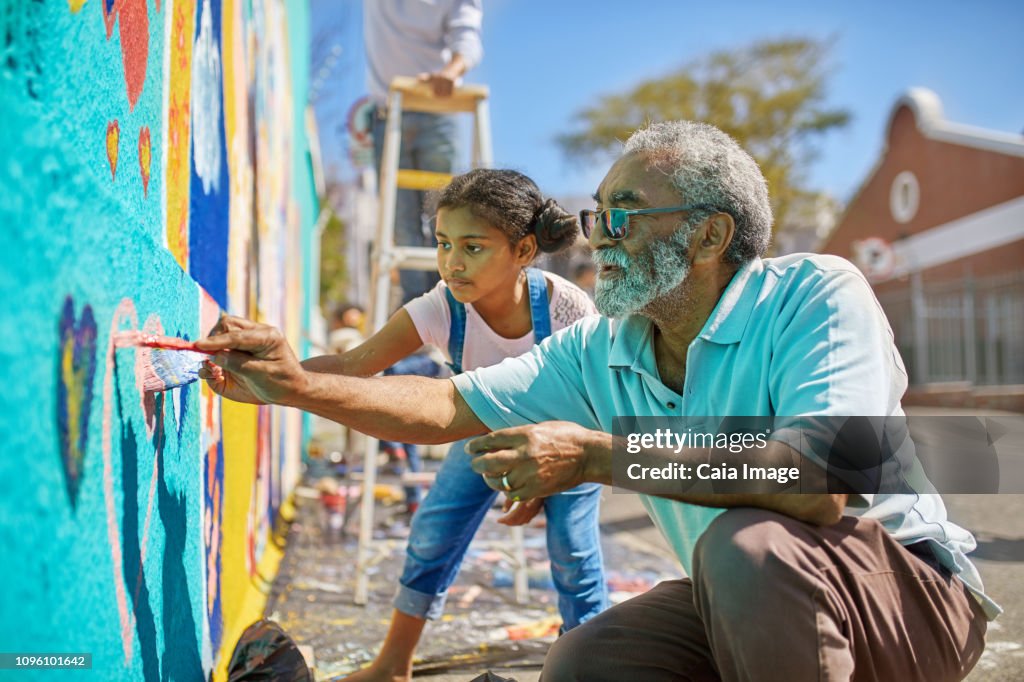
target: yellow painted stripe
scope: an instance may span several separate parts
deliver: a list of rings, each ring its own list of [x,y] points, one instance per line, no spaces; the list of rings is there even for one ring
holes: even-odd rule
[[[420,170],[404,169],[399,169],[397,176],[397,187],[401,189],[424,190],[432,190],[439,189],[447,185],[451,180],[453,176],[451,174]]]
[[[272,540],[268,540],[256,572],[247,586],[237,617],[231,625],[225,624],[221,650],[214,671],[213,682],[226,682],[228,665],[237,642],[246,628],[263,617],[271,585],[267,581],[272,581],[276,575],[285,552]]]

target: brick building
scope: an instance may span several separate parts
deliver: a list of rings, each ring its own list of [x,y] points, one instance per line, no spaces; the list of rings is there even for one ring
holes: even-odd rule
[[[889,121],[885,149],[821,250],[855,260],[869,277],[891,323],[910,376],[911,387],[905,402],[916,404],[1000,408],[1024,411],[1024,136],[976,128],[944,120],[939,98],[929,90],[913,88],[896,103]]]

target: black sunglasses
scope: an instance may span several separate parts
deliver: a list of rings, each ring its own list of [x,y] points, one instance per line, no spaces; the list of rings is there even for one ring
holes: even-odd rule
[[[691,204],[686,206],[643,209],[634,209],[612,208],[597,211],[586,209],[579,211],[579,217],[583,235],[588,239],[596,224],[600,223],[608,239],[615,240],[621,240],[627,238],[629,231],[629,217],[633,215],[640,215],[689,211],[700,209],[707,210],[718,210],[713,207],[705,204]]]

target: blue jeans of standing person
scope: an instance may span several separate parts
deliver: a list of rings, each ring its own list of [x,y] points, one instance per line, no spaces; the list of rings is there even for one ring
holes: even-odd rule
[[[403,613],[424,619],[436,619],[442,615],[448,589],[454,580],[470,543],[497,495],[470,466],[471,456],[464,452],[465,439],[452,445],[432,487],[412,520],[406,560],[394,606]],[[598,523],[601,485],[590,483],[546,498],[544,505],[547,522],[547,547],[564,630],[569,630],[601,612],[608,606],[607,586],[604,575]]]
[[[402,112],[402,135],[399,157],[399,168],[452,173],[458,149],[457,142],[457,121],[454,116],[417,112]],[[427,217],[426,192],[401,189],[397,193],[395,216],[395,244],[405,246],[435,247],[436,243]],[[406,303],[428,291],[437,283],[439,276],[433,271],[400,270],[399,277],[403,291],[402,304]],[[383,143],[386,124],[383,107],[377,107],[373,114],[373,134],[375,161],[379,176],[383,151]]]

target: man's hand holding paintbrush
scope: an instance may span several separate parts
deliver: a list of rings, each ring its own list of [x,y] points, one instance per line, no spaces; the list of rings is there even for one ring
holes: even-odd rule
[[[273,327],[226,315],[216,325],[208,338],[196,342],[196,350],[215,353],[212,363],[199,372],[215,392],[232,400],[251,403],[274,403],[298,408],[338,422],[371,436],[404,442],[444,443],[483,433],[486,429],[465,403],[450,381],[416,376],[354,377],[305,369],[296,357],[283,335]],[[214,376],[213,365],[223,370],[223,377]]]
[[[217,367],[204,366],[199,373],[200,378],[205,379],[215,392],[233,401],[257,404],[289,404],[301,393],[308,383],[308,377],[283,335],[275,327],[232,316],[222,316],[208,338],[194,342],[197,350],[214,354],[210,362]],[[217,371],[218,367],[227,371]]]

